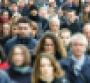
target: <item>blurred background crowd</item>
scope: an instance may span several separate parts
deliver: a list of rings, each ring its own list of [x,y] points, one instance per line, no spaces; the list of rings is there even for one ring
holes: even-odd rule
[[[90,53],[90,0],[0,0],[0,73],[0,83],[90,83]]]

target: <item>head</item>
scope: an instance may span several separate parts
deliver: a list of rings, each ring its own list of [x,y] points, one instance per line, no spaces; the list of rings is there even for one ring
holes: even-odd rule
[[[17,22],[17,26],[19,30],[19,34],[17,34],[21,37],[30,37],[31,31],[31,27],[29,19],[24,17],[21,17]]]
[[[4,23],[3,26],[3,35],[4,37],[12,35],[11,34],[11,25],[8,23]]]
[[[7,23],[8,22],[10,18],[10,14],[9,11],[5,10],[3,11],[1,16],[4,23]]]
[[[54,54],[58,53],[62,55],[61,57],[65,57],[66,56],[66,52],[62,42],[59,41],[59,40],[53,32],[46,32],[44,36],[41,38],[39,43],[36,49],[36,54],[38,54],[44,52]]]
[[[60,19],[59,21],[58,17],[54,16],[56,17],[52,17],[49,21],[49,27],[51,31],[56,32],[60,29]]]
[[[84,13],[88,13],[86,14],[90,13],[90,5],[88,4],[86,4],[83,9]]]
[[[12,24],[11,31],[12,36],[16,36],[20,33],[19,32],[18,28],[16,24]]]
[[[70,41],[72,54],[78,59],[83,55],[84,55],[84,54],[86,51],[87,45],[88,47],[88,42],[85,35],[80,33],[76,33],[76,34],[72,36]]]
[[[29,66],[31,61],[31,56],[29,51],[27,47],[23,45],[19,44],[15,45],[17,46],[14,46],[10,52],[9,57],[9,62],[11,66],[21,67],[25,66]]]
[[[90,42],[90,23],[86,23],[83,28],[83,32],[84,34],[87,38],[88,42]]]
[[[34,70],[32,74],[32,82],[35,83],[39,83],[39,80],[48,81],[48,82],[53,80],[53,79],[61,76],[61,78],[64,74],[63,70],[61,68],[57,62],[55,58],[55,56],[54,58],[51,54],[47,53],[41,53],[36,59],[35,61]]]
[[[74,10],[68,9],[66,13],[66,18],[72,23],[76,20],[77,16],[76,15],[76,11]]]
[[[32,21],[31,22],[31,28],[32,32],[31,32],[33,37],[35,37],[37,35],[38,31],[38,26],[36,22]]]
[[[67,46],[69,46],[71,34],[70,30],[66,28],[64,28],[59,31],[61,31],[60,36],[60,38],[64,41],[64,45]]]
[[[39,13],[39,16],[46,18],[48,18],[48,11],[46,7],[40,7],[39,11],[38,15]]]
[[[13,12],[17,12],[18,10],[18,8],[17,3],[12,3],[10,6],[11,11]]]

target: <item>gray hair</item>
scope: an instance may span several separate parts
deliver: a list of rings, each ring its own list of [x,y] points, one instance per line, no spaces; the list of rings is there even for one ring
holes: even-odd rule
[[[53,17],[49,19],[49,23],[53,22],[57,22],[57,25],[60,26],[60,21],[58,17],[59,16],[53,16]]]
[[[73,35],[70,40],[70,44],[72,44],[77,40],[78,40],[85,45],[88,46],[88,41],[85,35],[81,33],[77,33]]]

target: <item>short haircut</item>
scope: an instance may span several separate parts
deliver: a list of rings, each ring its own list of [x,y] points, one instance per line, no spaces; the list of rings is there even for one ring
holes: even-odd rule
[[[87,46],[88,46],[88,42],[86,36],[84,34],[80,33],[77,33],[75,34],[71,37],[70,44],[73,44],[76,40],[80,40],[79,41]]]

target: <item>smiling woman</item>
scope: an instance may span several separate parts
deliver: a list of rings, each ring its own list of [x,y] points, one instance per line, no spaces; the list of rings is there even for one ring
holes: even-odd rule
[[[59,65],[56,60],[52,55],[53,54],[47,53],[42,53],[36,58],[34,67],[32,75],[32,83],[69,83],[67,79],[66,78],[65,73]]]
[[[28,48],[26,46],[19,44],[14,47],[13,48],[11,51],[9,58],[10,67],[8,71],[8,73],[12,81],[14,81],[16,83],[31,83],[30,80],[30,75],[32,71],[32,68],[30,66],[31,58]]]

